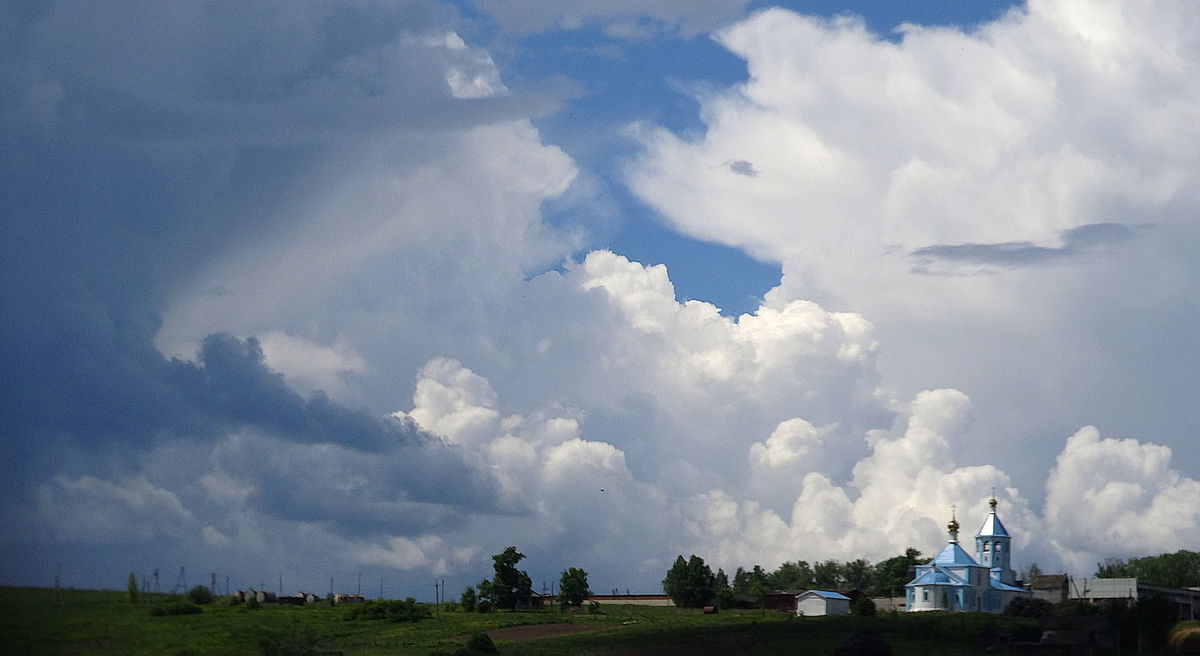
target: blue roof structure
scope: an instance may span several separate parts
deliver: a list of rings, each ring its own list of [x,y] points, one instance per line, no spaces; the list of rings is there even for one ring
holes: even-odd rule
[[[951,542],[933,559],[933,563],[939,565],[978,565],[974,558],[961,548],[957,542]]]
[[[993,510],[984,523],[977,535],[978,536],[987,537],[991,536],[1000,537],[1010,537],[1008,533],[998,518]]]
[[[850,598],[836,592],[817,590],[811,590],[797,596],[802,596],[812,594],[827,599],[833,599],[850,601]]]
[[[922,574],[905,586],[930,585],[947,585],[955,587],[971,587],[965,581],[949,572],[944,571],[936,568]]]

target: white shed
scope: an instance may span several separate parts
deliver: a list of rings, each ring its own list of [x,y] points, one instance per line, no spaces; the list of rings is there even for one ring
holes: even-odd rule
[[[847,614],[849,610],[850,598],[835,592],[816,590],[810,590],[796,596],[796,609],[798,615],[809,616],[819,616]]]

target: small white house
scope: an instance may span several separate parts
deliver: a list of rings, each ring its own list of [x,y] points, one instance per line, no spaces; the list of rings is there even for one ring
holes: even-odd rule
[[[850,598],[835,592],[816,590],[810,590],[796,596],[796,611],[798,615],[811,616],[841,615],[849,613]]]

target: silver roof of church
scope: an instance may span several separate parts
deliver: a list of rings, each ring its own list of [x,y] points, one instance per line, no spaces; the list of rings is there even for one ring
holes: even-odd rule
[[[991,536],[1000,537],[1010,537],[1010,536],[998,518],[993,510],[989,515],[981,528],[977,534],[977,536],[987,537]]]

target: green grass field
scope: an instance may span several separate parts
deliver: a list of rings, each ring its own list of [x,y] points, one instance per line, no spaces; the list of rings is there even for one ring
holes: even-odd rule
[[[602,630],[530,641],[496,641],[502,654],[541,656],[588,654],[598,656],[609,655],[742,654],[753,656],[828,654],[847,636],[863,630],[880,631],[896,654],[981,654],[979,635],[990,622],[1021,637],[1033,628],[1031,620],[974,614],[883,615],[872,618],[849,617],[801,618],[778,612],[730,611],[705,616],[694,610],[629,606],[605,606],[597,613],[562,613],[557,610],[479,614],[449,613],[414,624],[374,620],[347,620],[348,609],[321,604],[305,607],[266,605],[255,611],[217,601],[196,615],[152,616],[148,609],[165,601],[165,596],[137,605],[126,602],[124,592],[65,590],[60,605],[51,589],[0,588],[0,654],[226,655],[339,653],[349,656],[384,654],[431,654],[452,652],[471,634],[512,626],[564,623],[601,625]]]

